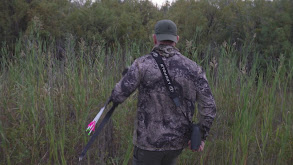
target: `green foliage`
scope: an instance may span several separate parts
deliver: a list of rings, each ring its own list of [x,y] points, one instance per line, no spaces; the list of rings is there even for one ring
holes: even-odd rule
[[[6,60],[11,53],[6,47],[2,47],[1,52],[4,56],[1,64],[0,81],[0,138],[1,164],[76,164],[78,155],[89,139],[85,131],[86,126],[104,103],[116,83],[120,78],[123,67],[129,65],[134,58],[142,55],[145,45],[140,43],[133,43],[122,49],[120,45],[115,49],[102,45],[91,44],[85,40],[75,40],[72,35],[67,35],[63,59],[59,60],[54,57],[54,41],[45,41],[38,38],[38,18],[34,22],[33,32],[30,37],[17,42],[13,56],[18,57],[11,60]],[[285,56],[281,55],[276,69],[269,60],[263,63],[259,53],[254,50],[255,55],[252,61],[249,60],[251,44],[241,45],[243,57],[239,60],[235,53],[239,51],[235,45],[223,44],[215,48],[219,54],[212,54],[209,47],[203,52],[212,58],[201,58],[196,50],[196,44],[187,42],[185,47],[194,52],[191,56],[188,51],[183,54],[200,63],[205,68],[217,105],[217,117],[208,138],[204,152],[196,154],[186,149],[179,158],[179,164],[290,164],[292,160],[293,147],[291,142],[293,137],[292,126],[292,88],[293,76],[292,55],[286,66]],[[126,164],[132,161],[132,139],[133,123],[136,115],[135,110],[137,93],[135,92],[127,101],[118,107],[113,116],[114,135],[107,148],[99,148],[103,138],[102,134],[91,148],[84,163],[93,164],[99,164],[103,162],[107,164]],[[267,70],[261,69],[264,64]]]
[[[159,9],[154,6],[150,1],[128,0],[123,1],[113,0],[91,2],[87,0],[84,4],[65,0],[51,1],[47,0],[41,1],[35,0],[27,1],[15,0],[11,1],[5,0],[0,2],[1,10],[0,26],[1,42],[6,41],[10,45],[16,41],[20,34],[28,34],[31,30],[33,19],[38,18],[41,24],[41,28],[39,34],[43,39],[49,38],[53,38],[64,41],[67,35],[71,34],[78,38],[82,38],[92,43],[97,42],[106,44],[108,46],[115,47],[117,43],[124,45],[134,41],[140,41],[146,43],[151,43],[154,24],[159,20],[164,18],[173,20],[178,26],[178,31],[181,41],[178,46],[183,50],[185,41],[191,41],[197,45],[196,51],[205,57],[204,50],[211,46],[212,47],[220,45],[224,42],[231,44],[236,44],[238,52],[241,52],[241,45],[249,43],[254,38],[254,48],[260,51],[260,55],[264,58],[274,60],[278,59],[280,54],[284,54],[287,60],[293,44],[293,36],[292,32],[293,20],[293,5],[291,0],[276,0],[272,1],[260,0],[251,1],[249,0],[201,0],[197,1],[181,0],[177,0],[171,4],[167,3]]]

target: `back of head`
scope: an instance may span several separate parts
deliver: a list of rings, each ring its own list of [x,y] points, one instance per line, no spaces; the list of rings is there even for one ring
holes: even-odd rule
[[[173,21],[169,20],[161,20],[157,22],[155,26],[155,34],[158,41],[172,41],[176,43],[177,43],[177,27],[175,23]]]

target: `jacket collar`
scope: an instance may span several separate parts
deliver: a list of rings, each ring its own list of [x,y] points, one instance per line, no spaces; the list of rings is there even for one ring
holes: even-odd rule
[[[164,45],[163,44],[159,45],[155,45],[152,50],[153,51],[155,51],[161,55],[168,58],[168,57],[172,57],[173,56],[180,51],[176,48],[176,47],[168,45]]]

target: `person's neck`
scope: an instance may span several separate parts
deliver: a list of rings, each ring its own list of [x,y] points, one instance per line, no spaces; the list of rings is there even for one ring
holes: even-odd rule
[[[171,46],[175,47],[176,43],[171,41],[161,41],[156,44],[157,45],[164,45]]]

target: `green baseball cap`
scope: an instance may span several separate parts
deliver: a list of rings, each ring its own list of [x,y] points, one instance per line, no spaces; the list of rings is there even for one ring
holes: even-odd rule
[[[173,41],[177,43],[177,28],[176,24],[173,21],[169,20],[161,20],[157,22],[155,26],[155,34],[158,41],[168,40]]]

